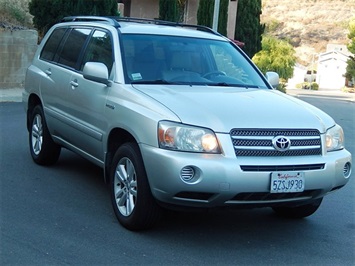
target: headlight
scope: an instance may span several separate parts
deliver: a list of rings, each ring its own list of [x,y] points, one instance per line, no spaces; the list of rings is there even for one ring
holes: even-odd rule
[[[218,142],[214,132],[208,129],[190,126],[172,122],[164,121],[160,121],[158,127],[158,135],[159,147],[164,149],[168,149],[182,151],[192,152],[213,153],[220,153],[220,150]]]
[[[335,125],[335,126],[327,130],[326,135],[326,145],[327,151],[332,151],[339,150],[344,148],[344,134],[342,129],[339,125]]]

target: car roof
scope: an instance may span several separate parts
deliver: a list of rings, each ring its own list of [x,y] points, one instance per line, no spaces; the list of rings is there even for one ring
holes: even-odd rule
[[[212,34],[210,32],[202,31],[197,29],[187,28],[176,26],[163,25],[145,24],[128,22],[120,23],[121,27],[120,28],[120,32],[124,34],[146,34],[159,35],[176,36],[180,36],[200,38],[223,40],[224,38],[218,35]]]
[[[173,22],[158,20],[124,17],[111,17],[89,16],[74,16],[63,18],[62,22],[64,22],[68,25],[83,25],[87,26],[102,25],[110,25],[118,29],[123,34],[145,34],[173,36],[178,36],[200,38],[219,40],[226,40],[226,38],[217,32],[205,26],[197,25],[193,25]]]

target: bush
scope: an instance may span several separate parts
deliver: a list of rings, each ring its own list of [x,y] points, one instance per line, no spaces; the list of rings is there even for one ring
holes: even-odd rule
[[[315,82],[310,83],[308,82],[304,82],[302,83],[301,84],[301,88],[307,90],[319,90],[319,84]]]
[[[45,34],[49,29],[53,25],[61,20],[64,16],[81,15],[96,15],[111,16],[115,16],[119,15],[117,7],[117,0],[102,0],[98,1],[94,0],[51,0],[51,3],[49,5],[47,0],[31,0],[29,3],[29,11],[33,16],[33,23],[39,32],[40,36]]]
[[[346,93],[355,93],[355,87],[348,87],[346,86],[342,88],[342,91]]]
[[[159,19],[162,20],[176,22],[180,21],[179,20],[179,16],[178,1],[176,0],[160,0],[159,3]]]
[[[312,82],[311,85],[311,90],[319,90],[319,84],[315,82]]]
[[[214,0],[200,0],[198,8],[197,17],[197,18],[198,25],[202,25],[213,28],[212,27],[213,22],[214,4]],[[221,34],[225,36],[227,35],[227,29],[228,11],[228,7],[229,1],[227,0],[221,0],[220,3],[219,15],[218,22],[218,27],[217,31]]]
[[[275,88],[278,90],[284,93],[286,93],[286,83],[284,83],[280,82],[280,84]]]
[[[279,83],[279,85],[275,88],[278,90],[284,93],[286,93],[287,82],[288,81],[282,78],[280,78]]]
[[[3,25],[8,24],[19,27],[31,27],[32,23],[31,22],[32,18],[28,13],[28,0],[21,1],[17,0],[7,1],[9,0],[0,0],[0,20]]]

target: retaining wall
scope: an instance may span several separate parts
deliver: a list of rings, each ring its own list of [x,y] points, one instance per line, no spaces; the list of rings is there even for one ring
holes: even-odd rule
[[[26,70],[30,64],[37,48],[38,35],[37,31],[33,30],[17,30],[13,31],[9,30],[1,30],[0,33],[0,88],[22,88],[24,84]]]

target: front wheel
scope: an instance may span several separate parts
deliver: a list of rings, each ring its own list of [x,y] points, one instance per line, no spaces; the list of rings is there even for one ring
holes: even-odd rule
[[[29,143],[31,155],[33,159],[37,164],[44,165],[50,165],[55,163],[58,159],[60,155],[61,147],[54,142],[51,137],[46,124],[42,107],[38,105],[33,110],[30,118],[31,120],[31,126],[29,130]]]
[[[110,188],[112,205],[116,216],[119,222],[126,228],[133,231],[147,229],[153,226],[159,220],[161,211],[152,195],[138,146],[134,143],[127,143],[119,147],[114,156],[112,163],[110,174]]]
[[[293,207],[288,207],[284,206],[280,207],[273,207],[273,210],[279,215],[283,217],[290,218],[304,218],[309,216],[316,212],[320,206],[323,198],[320,198],[309,204]]]

